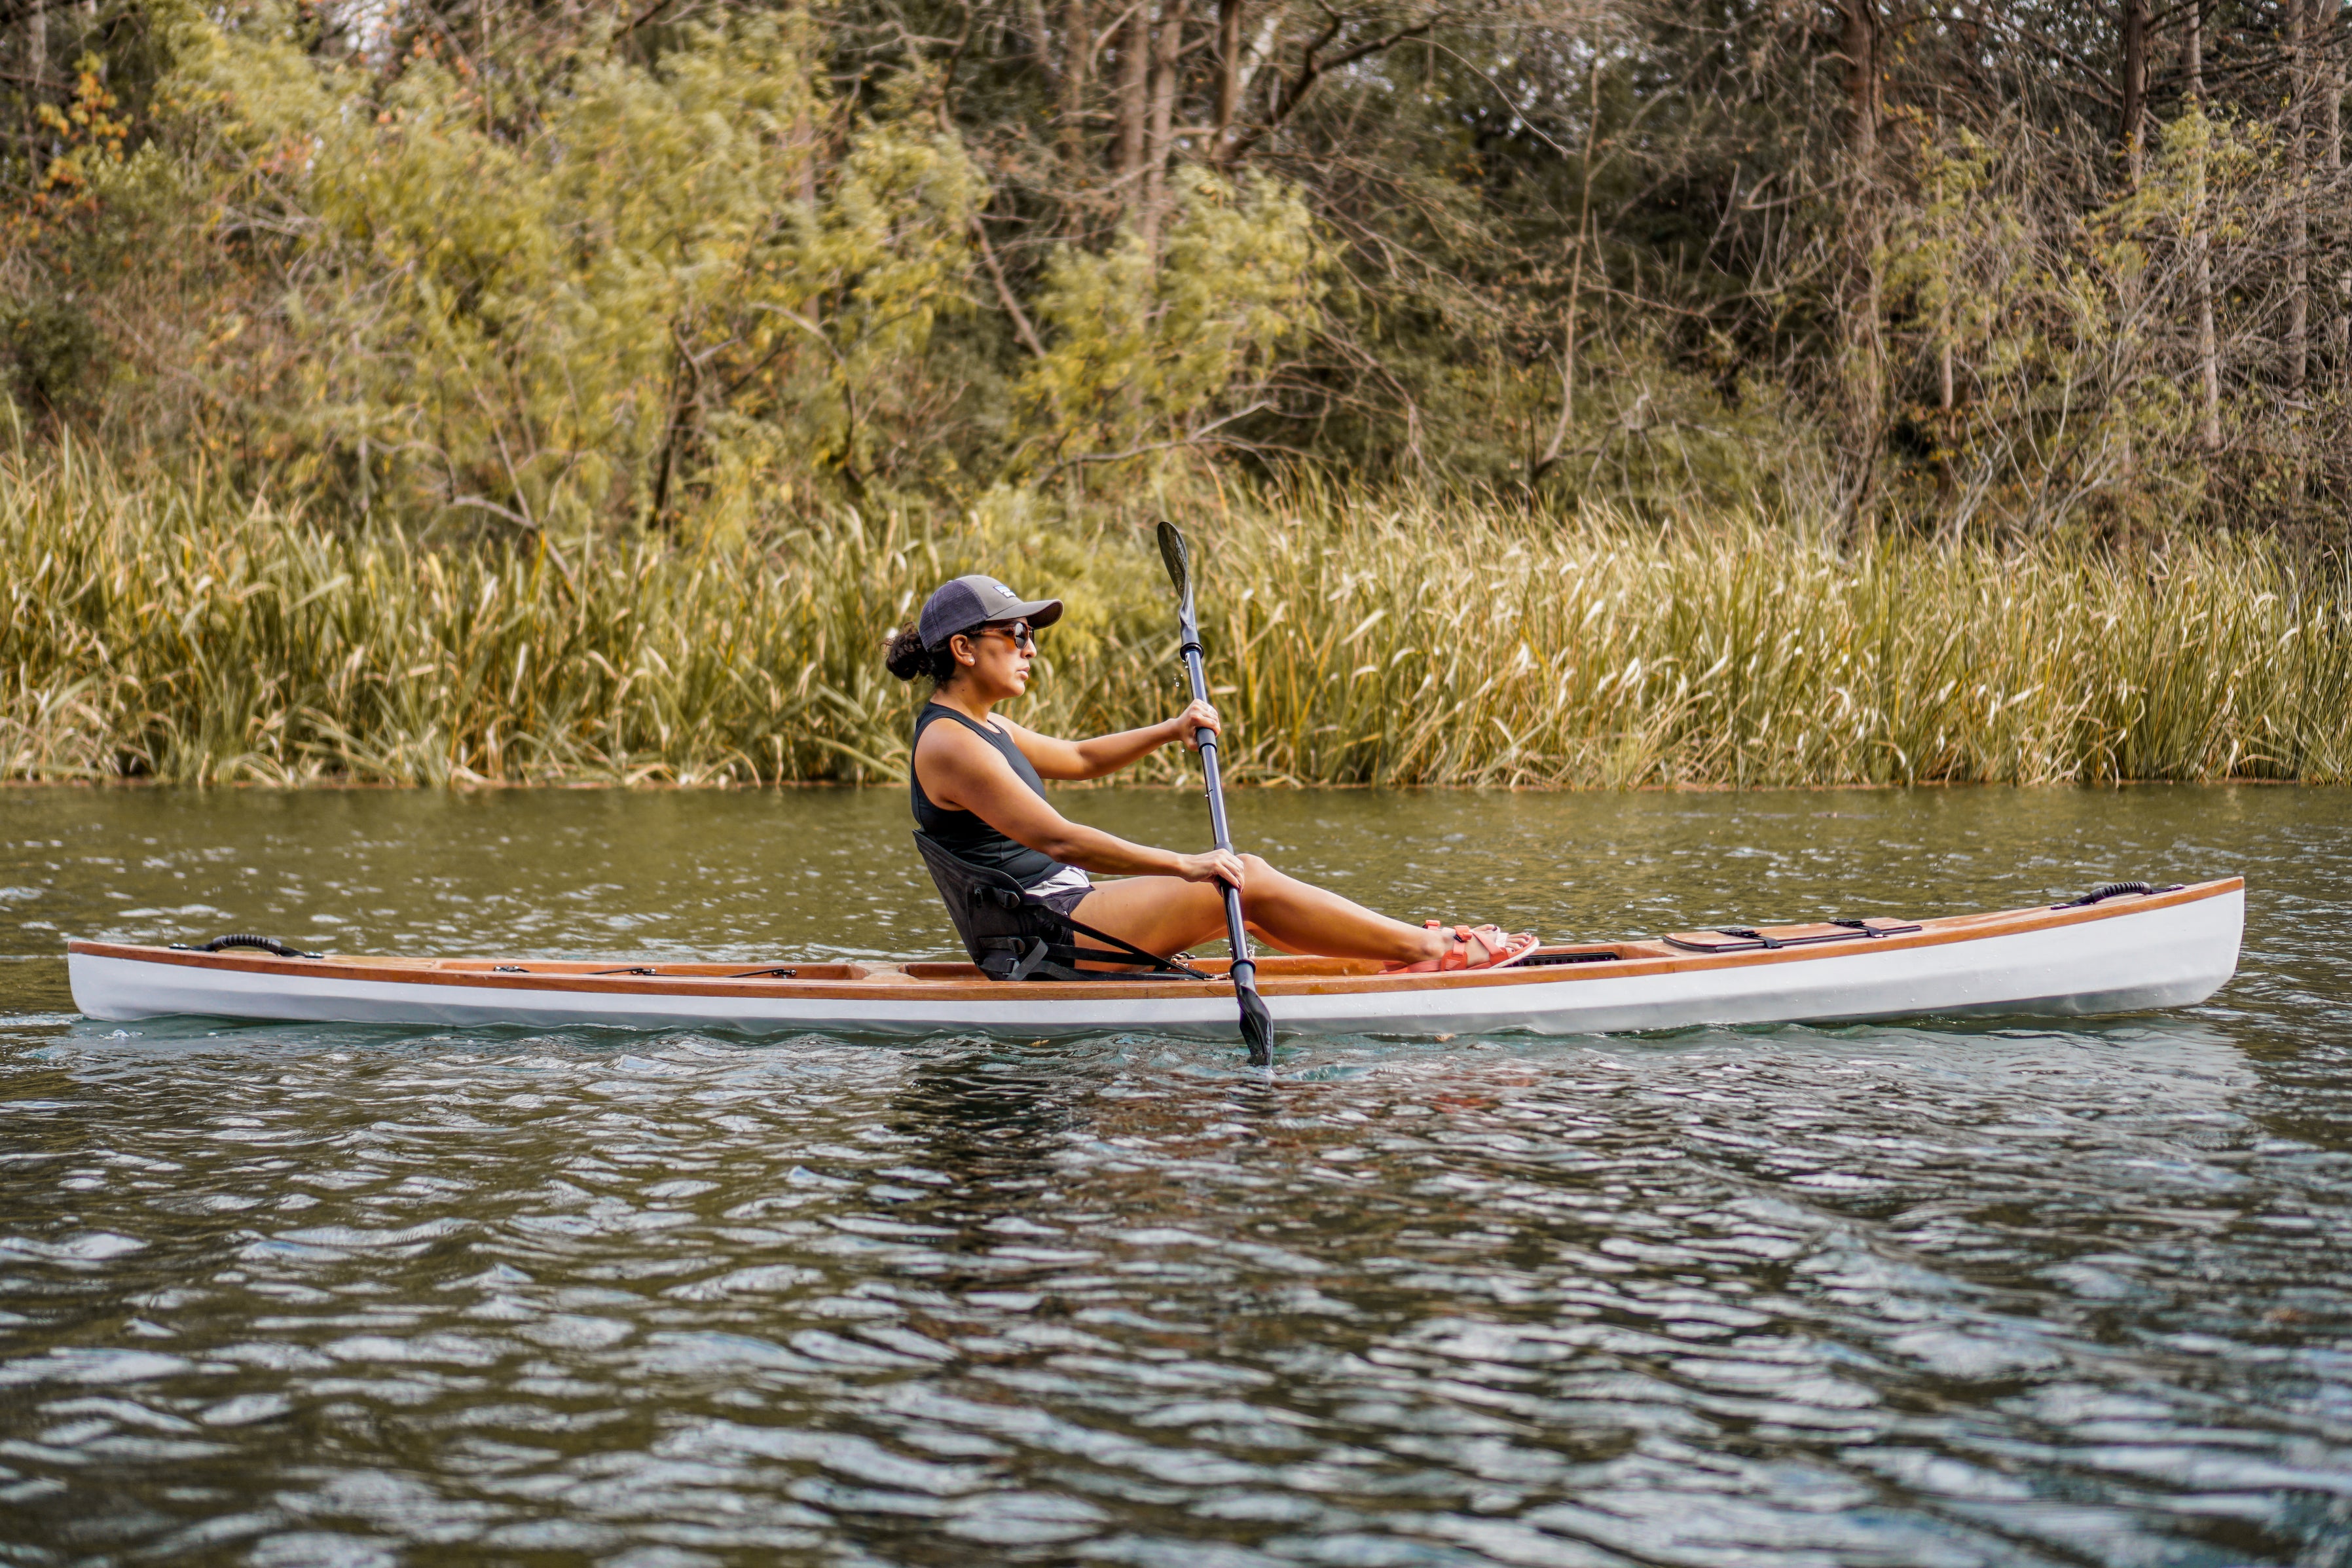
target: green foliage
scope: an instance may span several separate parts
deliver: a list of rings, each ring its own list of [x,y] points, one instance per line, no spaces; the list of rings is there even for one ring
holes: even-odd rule
[[[38,410],[54,413],[79,413],[92,382],[100,372],[104,345],[95,321],[70,298],[52,296],[27,300],[0,313],[0,350],[13,371],[15,396]]]
[[[953,132],[940,127],[925,72],[899,75],[852,115],[818,79],[806,21],[751,12],[727,26],[689,26],[648,62],[593,47],[574,56],[504,59],[497,75],[425,47],[395,74],[375,75],[319,54],[307,14],[255,2],[220,17],[177,9],[158,141],[112,172],[109,200],[169,213],[194,244],[254,246],[285,283],[274,290],[221,288],[190,367],[206,392],[198,444],[238,475],[347,513],[425,524],[457,516],[574,548],[590,536],[632,523],[733,540],[798,503],[978,495],[1004,477],[1087,465],[1097,493],[1167,471],[1165,455],[1247,415],[1283,352],[1313,329],[1330,252],[1297,190],[1267,178],[1180,171],[1157,244],[1131,227],[1105,253],[1065,246],[1034,302],[1051,347],[1012,382],[998,343],[961,325],[974,311],[974,218],[990,193]]]
[[[1035,304],[1052,346],[1010,385],[1002,342],[962,325],[975,312],[973,221],[990,191],[932,105],[932,78],[909,71],[850,113],[818,78],[806,20],[749,12],[727,26],[689,26],[647,61],[605,47],[482,67],[423,47],[394,74],[372,74],[319,53],[308,13],[254,1],[226,15],[171,11],[174,65],[161,88],[160,139],[111,172],[102,196],[216,254],[247,247],[282,284],[215,289],[187,375],[204,386],[196,441],[231,473],[341,512],[422,526],[460,517],[571,549],[630,524],[734,540],[800,504],[979,495],[1003,477],[1091,465],[1096,492],[1166,471],[1150,461],[1246,415],[1282,352],[1313,328],[1329,250],[1297,191],[1270,179],[1180,172],[1158,245],[1130,228],[1107,253],[1065,247]]]
[[[291,0],[98,0],[19,8],[0,40],[0,360],[21,407],[134,460],[199,461],[241,490],[431,533],[551,539],[562,551],[651,528],[688,543],[742,540],[814,506],[969,507],[997,486],[1035,484],[1114,517],[1173,486],[1305,473],[1507,495],[1562,515],[1611,511],[1668,526],[1726,507],[1952,537],[2070,528],[2148,538],[2191,521],[2272,526],[2335,547],[2352,487],[2352,332],[2334,283],[2351,200],[2317,78],[2217,16],[2206,82],[2158,72],[2145,135],[2119,152],[2108,102],[2120,14],[2029,1],[1951,27],[1931,9],[1886,10],[1868,95],[1828,10],[1640,0],[1567,11],[1396,1],[1329,10],[1255,0],[1172,9],[1140,29],[1084,5],[583,0],[561,6],[488,0],[374,8]]]
[[[489,88],[468,63],[420,58],[389,80],[320,65],[305,50],[299,20],[255,7],[231,26],[187,17],[169,94],[178,147],[214,203],[268,213],[290,285],[275,315],[283,384],[260,393],[247,364],[224,365],[218,391],[273,424],[259,439],[279,481],[352,507],[417,518],[464,507],[572,540],[613,520],[740,528],[756,491],[790,469],[862,483],[917,439],[904,399],[890,395],[942,315],[964,308],[970,217],[986,189],[954,141],[917,113],[911,83],[856,130],[819,190],[815,127],[827,113],[795,22],[754,14],[726,28],[698,27],[648,66],[602,54],[581,61],[506,62],[515,74]]]
[[[1018,389],[1034,431],[1020,472],[1068,464],[1121,461],[1187,443],[1263,405],[1257,398],[1280,350],[1303,338],[1315,322],[1329,255],[1298,192],[1270,179],[1251,175],[1239,187],[1202,170],[1179,171],[1173,224],[1160,256],[1131,227],[1103,255],[1065,246],[1048,264],[1036,313],[1052,329],[1052,347],[1026,371]]]
[[[1671,528],[1728,513],[1749,514],[1785,524],[1801,524],[1830,508],[1824,434],[1799,400],[1768,379],[1738,376],[1726,387],[1680,362],[1657,331],[1634,321],[1612,339],[1597,337],[1591,344],[1559,461],[1543,478],[1538,495],[1574,514],[1633,518]],[[1559,395],[1557,366],[1546,364],[1530,372],[1522,384],[1486,402],[1488,420],[1524,431],[1494,481],[1522,480],[1556,419]]]
[[[2194,106],[2168,126],[2138,182],[2099,207],[2055,227],[2035,210],[2029,172],[2015,153],[1966,131],[1913,149],[1919,201],[1893,225],[1875,262],[1893,305],[1893,335],[1908,354],[1913,402],[1903,416],[1918,437],[1897,480],[1908,481],[1903,502],[1929,527],[1951,534],[1985,523],[2010,529],[2085,517],[2160,529],[2200,507],[2213,469],[2194,437],[2194,409],[2181,377],[2159,352],[2175,329],[2151,308],[2155,298],[2180,293],[2188,241],[2199,234],[2231,238],[2276,158],[2259,130],[2210,120]],[[1953,404],[1937,406],[1948,377]]]

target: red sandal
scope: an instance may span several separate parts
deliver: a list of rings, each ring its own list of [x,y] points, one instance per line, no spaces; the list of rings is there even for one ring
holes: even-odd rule
[[[1448,972],[1504,967],[1519,963],[1532,954],[1540,944],[1533,933],[1505,934],[1494,924],[1474,927],[1457,924],[1450,928],[1454,945],[1439,958],[1388,964],[1381,972],[1385,974]],[[1469,958],[1466,948],[1474,939],[1485,948],[1486,956],[1475,961]],[[1423,924],[1432,930],[1444,929],[1436,919],[1428,919]]]

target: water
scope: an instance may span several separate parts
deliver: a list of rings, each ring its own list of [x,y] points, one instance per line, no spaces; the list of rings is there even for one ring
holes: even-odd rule
[[[68,933],[175,940],[243,926],[340,948],[724,957],[948,950],[894,794],[11,792],[0,796],[0,1561],[11,1563],[1078,1564],[2205,1564],[2352,1563],[2352,795],[2320,790],[2167,789],[1608,797],[1252,793],[1235,803],[1239,836],[1399,915],[1499,919],[1560,938],[1874,910],[1917,915],[2026,903],[2117,877],[2248,876],[2251,927],[2241,977],[2205,1008],[2064,1027],[2029,1022],[1758,1029],[1575,1040],[1342,1040],[1286,1049],[1270,1081],[1216,1046],[1128,1036],[1045,1045],[92,1024],[73,1018],[56,950]],[[1076,812],[1130,836],[1197,842],[1198,802],[1162,793],[1072,795]]]

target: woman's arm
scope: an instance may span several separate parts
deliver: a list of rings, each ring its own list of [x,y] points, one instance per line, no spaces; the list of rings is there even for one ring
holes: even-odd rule
[[[1103,874],[1174,875],[1195,883],[1221,878],[1241,886],[1241,868],[1236,857],[1223,850],[1191,855],[1135,844],[1086,825],[1067,821],[1020,779],[1001,753],[958,726],[932,725],[922,737],[914,761],[920,767],[923,792],[937,805],[972,811],[1006,836],[1058,862]]]
[[[1195,729],[1204,727],[1221,735],[1221,724],[1212,705],[1201,703],[1189,706],[1183,713],[1156,725],[1075,742],[1035,733],[1000,716],[996,719],[1043,778],[1063,780],[1090,780],[1113,773],[1175,739],[1191,745]]]

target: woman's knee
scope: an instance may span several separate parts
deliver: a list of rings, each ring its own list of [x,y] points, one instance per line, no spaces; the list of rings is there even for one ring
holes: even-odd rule
[[[1240,857],[1243,862],[1245,880],[1251,881],[1281,875],[1270,863],[1255,853],[1244,853]]]

